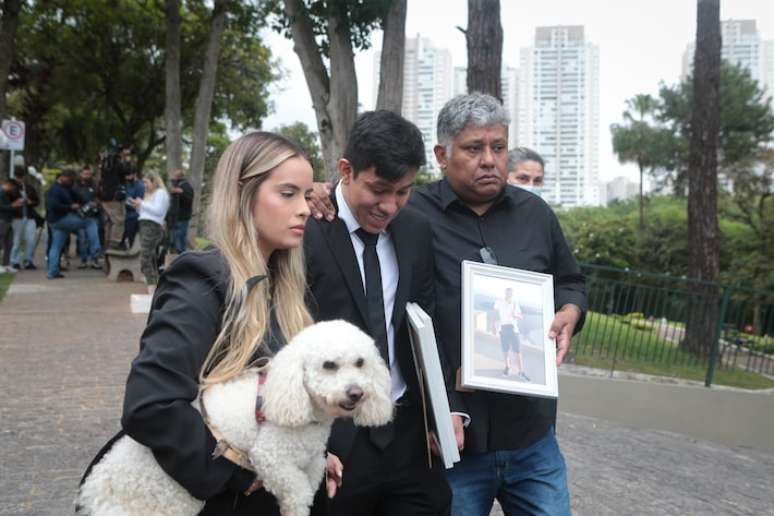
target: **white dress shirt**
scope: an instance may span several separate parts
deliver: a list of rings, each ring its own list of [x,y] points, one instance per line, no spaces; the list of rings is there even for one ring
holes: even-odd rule
[[[406,385],[398,365],[395,350],[395,330],[392,321],[392,317],[399,276],[398,265],[394,245],[388,232],[382,231],[379,235],[376,250],[380,265],[387,336],[389,363],[391,378],[391,393],[393,402],[398,399],[406,392]],[[361,227],[344,198],[341,185],[337,185],[335,193],[338,209],[338,216],[346,225],[357,259],[364,291],[365,293],[365,276],[363,258],[365,246],[355,232]]]

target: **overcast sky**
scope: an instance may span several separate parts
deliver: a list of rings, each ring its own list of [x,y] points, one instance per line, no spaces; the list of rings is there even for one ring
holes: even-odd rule
[[[504,65],[519,67],[519,49],[530,46],[534,40],[535,27],[549,25],[584,25],[586,37],[600,48],[600,177],[606,181],[623,174],[635,180],[637,174],[635,166],[619,164],[612,150],[609,126],[621,120],[625,100],[639,93],[657,93],[659,82],[674,83],[679,80],[682,56],[687,44],[695,38],[696,22],[696,0],[501,0],[501,20],[504,31]],[[406,31],[408,38],[418,34],[431,40],[435,46],[449,48],[455,66],[466,66],[466,48],[463,34],[455,28],[467,26],[467,0],[408,0]],[[316,121],[301,67],[290,41],[266,30],[267,42],[287,73],[286,79],[271,91],[275,112],[264,121],[264,128],[272,129],[280,125],[303,121],[316,131]],[[774,39],[774,0],[721,0],[721,19],[755,19],[762,39]],[[373,50],[357,54],[356,60],[359,88],[359,101],[363,109],[372,109],[375,102],[373,91]],[[381,47],[381,31],[372,35],[373,47]]]

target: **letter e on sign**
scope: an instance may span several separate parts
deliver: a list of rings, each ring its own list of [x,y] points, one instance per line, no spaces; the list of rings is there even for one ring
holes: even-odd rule
[[[2,123],[2,131],[4,134],[4,138],[0,138],[0,142],[2,142],[2,148],[9,150],[20,151],[24,149],[25,131],[25,127],[24,122],[13,120],[4,120]]]

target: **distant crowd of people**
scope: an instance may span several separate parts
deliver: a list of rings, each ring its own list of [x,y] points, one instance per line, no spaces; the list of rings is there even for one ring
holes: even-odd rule
[[[103,269],[104,249],[119,252],[140,252],[142,270],[150,290],[158,282],[159,253],[181,253],[187,249],[187,235],[191,217],[194,193],[192,186],[179,169],[174,172],[167,187],[158,173],[151,171],[141,174],[132,162],[130,148],[125,148],[113,159],[102,159],[97,179],[91,165],[84,165],[78,173],[71,169],[62,170],[44,196],[46,205],[42,205],[38,188],[21,167],[14,170],[14,177],[3,182],[0,192],[0,249],[2,253],[0,272],[13,272],[36,269],[35,253],[45,227],[47,231],[46,247],[47,275],[49,279],[63,278],[62,270],[69,267],[68,252],[74,235],[80,263],[79,269]],[[45,218],[39,212],[45,207]]]
[[[33,262],[34,252],[40,234],[38,228],[44,227],[44,220],[36,209],[40,203],[38,191],[32,183],[26,180],[24,170],[16,169],[12,177],[3,181],[0,190],[0,247],[2,251],[2,259],[0,263],[0,272],[15,272],[22,269],[33,270],[37,268]]]

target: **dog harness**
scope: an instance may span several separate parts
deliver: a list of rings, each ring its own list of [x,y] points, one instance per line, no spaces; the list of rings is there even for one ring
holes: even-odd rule
[[[201,403],[201,412],[206,425],[217,442],[216,446],[212,454],[213,459],[223,457],[245,469],[255,471],[251,464],[247,455],[244,451],[233,447],[226,441],[222,433],[212,424],[207,415],[204,403]],[[265,416],[263,410],[263,405],[264,399],[262,393],[267,377],[267,370],[260,370],[257,377],[258,389],[255,404],[255,408],[254,413],[256,422],[258,426],[262,425],[265,421]]]

